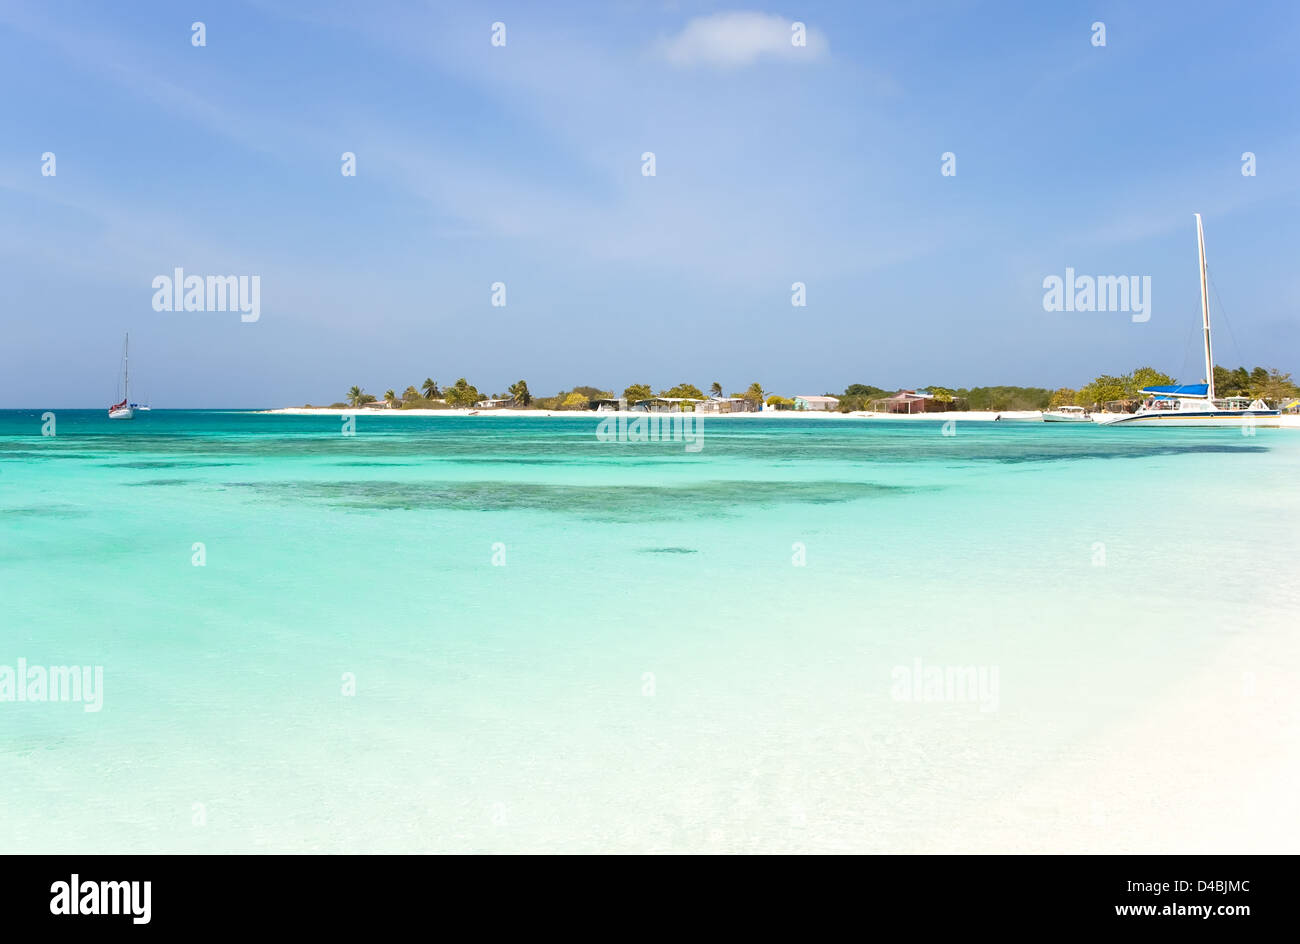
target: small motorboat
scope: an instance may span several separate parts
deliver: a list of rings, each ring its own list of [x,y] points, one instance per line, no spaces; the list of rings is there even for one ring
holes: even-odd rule
[[[1092,419],[1088,412],[1082,407],[1071,405],[1068,405],[1044,412],[1042,418],[1044,422],[1067,423],[1091,423]]]

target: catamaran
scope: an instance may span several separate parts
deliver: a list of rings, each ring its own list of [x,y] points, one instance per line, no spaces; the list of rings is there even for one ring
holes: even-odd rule
[[[1149,397],[1137,412],[1113,417],[1094,416],[1095,421],[1104,425],[1179,427],[1246,427],[1278,425],[1279,410],[1270,409],[1261,398],[1244,404],[1241,398],[1216,399],[1209,308],[1206,262],[1202,218],[1198,212],[1195,216],[1197,229],[1202,310],[1205,377],[1205,383],[1180,385],[1159,385],[1143,388],[1141,393]]]
[[[128,420],[134,418],[134,411],[129,401],[129,332],[124,340],[123,363],[123,398],[120,402],[108,407],[108,419]]]

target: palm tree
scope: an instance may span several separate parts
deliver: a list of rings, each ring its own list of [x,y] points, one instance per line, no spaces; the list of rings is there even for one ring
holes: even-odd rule
[[[430,378],[426,378],[422,385],[422,389],[427,399],[436,399],[441,395],[436,381]]]
[[[396,395],[394,389],[388,389],[384,396],[384,400],[388,408],[392,408],[394,403],[396,400]]]
[[[347,401],[351,407],[359,407],[364,401],[365,393],[363,388],[354,385],[349,391],[347,395]]]
[[[720,383],[715,382],[711,384],[710,393],[712,397],[720,398],[723,396],[723,389]]]
[[[521,380],[509,387],[509,392],[517,404],[525,407],[530,405],[532,401],[532,397],[524,380]]]

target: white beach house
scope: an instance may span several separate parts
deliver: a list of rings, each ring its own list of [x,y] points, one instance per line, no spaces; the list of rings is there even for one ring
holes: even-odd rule
[[[799,395],[794,398],[795,409],[813,411],[835,411],[839,405],[838,398],[831,396]]]
[[[633,406],[633,410],[642,412],[661,413],[672,413],[689,412],[702,401],[692,398],[657,396],[637,401]]]

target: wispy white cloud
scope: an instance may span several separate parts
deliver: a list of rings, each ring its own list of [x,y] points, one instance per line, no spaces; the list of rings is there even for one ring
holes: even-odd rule
[[[746,11],[733,11],[692,18],[680,33],[661,44],[660,52],[672,64],[686,67],[700,65],[728,68],[747,66],[762,60],[809,62],[825,58],[829,52],[828,41],[820,31],[778,15]]]

